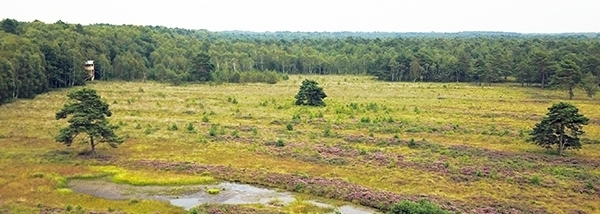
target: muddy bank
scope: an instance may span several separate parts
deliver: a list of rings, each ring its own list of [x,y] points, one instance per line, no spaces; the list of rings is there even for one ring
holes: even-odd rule
[[[114,200],[126,200],[137,199],[158,200],[167,201],[176,206],[180,206],[187,210],[204,203],[217,204],[239,205],[242,204],[287,205],[295,201],[295,197],[291,192],[274,190],[250,185],[227,182],[211,185],[164,186],[134,186],[130,185],[113,183],[106,180],[71,180],[67,186],[75,192],[92,195],[96,197]],[[345,214],[367,214],[374,213],[377,211],[369,208],[351,205],[344,205],[339,207],[326,203],[314,200],[309,200],[304,202],[323,208],[329,208],[333,210],[337,210]],[[217,194],[208,194],[207,189],[219,190]]]

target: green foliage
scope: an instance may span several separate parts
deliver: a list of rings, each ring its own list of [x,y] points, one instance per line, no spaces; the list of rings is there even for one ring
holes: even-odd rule
[[[328,127],[326,127],[323,132],[323,136],[326,137],[330,137],[332,136],[331,129]]]
[[[317,85],[319,84],[315,81],[306,79],[303,82],[297,95],[295,96],[296,100],[295,104],[298,105],[321,106],[325,106],[326,104],[322,100],[328,96],[324,93],[322,88]]]
[[[188,214],[199,214],[200,213],[197,207],[195,207],[191,208],[188,212]]]
[[[564,88],[568,89],[569,93],[569,99],[572,99],[574,95],[573,90],[580,83],[582,76],[582,72],[581,74],[580,68],[575,62],[569,59],[565,59],[559,64],[557,72],[553,75],[551,80],[551,84],[557,87]]]
[[[287,73],[308,74],[367,74],[386,81],[424,81],[447,82],[451,81],[484,83],[516,81],[524,85],[540,84],[544,88],[549,82],[569,89],[571,98],[573,84],[577,83],[579,73],[592,73],[597,76],[600,56],[594,47],[597,41],[594,35],[587,34],[565,37],[561,35],[528,35],[497,33],[415,34],[409,33],[281,33],[250,34],[231,32],[210,32],[202,30],[188,30],[157,27],[69,24],[62,22],[48,24],[40,22],[22,22],[12,19],[5,19],[0,22],[0,81],[0,104],[18,98],[31,98],[52,88],[64,88],[85,84],[86,73],[82,72],[81,63],[86,60],[94,60],[97,80],[119,80],[134,81],[155,80],[179,85],[191,82],[204,81],[243,83],[263,82],[272,83],[289,79]],[[556,62],[556,56],[566,56],[564,60]],[[480,44],[486,44],[481,48],[471,48]]]
[[[413,110],[414,113],[419,114],[420,112],[419,108],[415,106]]]
[[[189,81],[199,81],[203,82],[210,81],[214,78],[212,78],[212,73],[214,70],[214,66],[211,62],[211,58],[208,53],[204,52],[200,52],[193,57],[191,61],[192,65],[192,69],[190,70],[188,78],[189,78]]]
[[[410,139],[408,143],[407,144],[408,147],[411,148],[417,148],[418,146],[418,145],[414,139]]]
[[[229,97],[228,96],[227,101],[233,104],[238,104],[238,102],[236,98],[234,97]]]
[[[403,200],[395,204],[389,212],[386,213],[390,214],[451,214],[451,212],[444,210],[437,205],[423,199],[416,202],[411,201],[407,200]]]
[[[594,184],[592,182],[588,181],[587,183],[586,181],[585,188],[589,190],[594,190],[595,188]]]
[[[219,194],[220,192],[220,190],[215,188],[209,188],[211,189],[207,189],[206,192],[209,194],[214,194],[212,195],[216,194]]]
[[[539,176],[537,175],[533,176],[530,179],[530,183],[534,185],[539,185],[541,184],[541,180]]]
[[[581,81],[581,86],[584,90],[589,98],[593,98],[593,97],[598,91],[600,87],[599,86],[600,82],[599,82],[597,77],[592,74],[591,72],[587,72],[583,77]]]
[[[555,145],[557,145],[558,154],[562,155],[564,150],[572,148],[577,149],[581,148],[579,136],[584,134],[583,125],[587,125],[589,120],[583,115],[578,113],[578,108],[569,103],[561,102],[555,104],[548,108],[549,111],[539,124],[538,122],[531,132],[528,141],[545,148],[550,148]]]
[[[275,146],[280,147],[284,147],[285,145],[284,141],[282,140],[284,139],[278,139],[276,142]]]
[[[15,34],[15,35],[19,34],[19,25],[20,25],[18,21],[13,19],[5,19],[0,22],[0,30],[2,30],[7,33]]]
[[[190,133],[194,133],[195,132],[195,128],[194,124],[190,122],[190,124],[189,122],[186,126],[186,130]]]
[[[173,124],[167,128],[167,130],[172,131],[177,131],[178,129],[178,128],[177,124]]]
[[[370,117],[366,116],[367,117],[361,117],[360,122],[363,123],[370,123],[371,121]]]
[[[209,136],[214,137],[218,135],[218,126],[216,125],[211,125],[211,127],[209,129]]]
[[[286,128],[288,131],[292,131],[294,128],[292,123],[287,123]]]
[[[69,147],[75,138],[81,133],[85,133],[89,136],[92,156],[95,156],[95,146],[100,143],[104,142],[115,148],[123,142],[123,139],[117,136],[114,132],[118,127],[110,124],[106,118],[112,116],[112,113],[109,109],[109,105],[101,99],[95,90],[86,88],[68,93],[68,102],[61,110],[57,112],[55,117],[57,120],[66,118],[71,116],[68,120],[69,126],[61,129],[59,133],[55,138],[56,141],[64,144]]]

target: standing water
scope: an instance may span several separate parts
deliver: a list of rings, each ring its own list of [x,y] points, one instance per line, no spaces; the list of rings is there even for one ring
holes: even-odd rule
[[[297,200],[291,192],[283,192],[265,188],[256,187],[251,185],[226,182],[214,185],[207,185],[171,186],[135,186],[123,184],[117,184],[102,180],[71,180],[69,186],[73,192],[87,194],[102,198],[117,200],[124,200],[133,198],[157,200],[169,201],[173,205],[182,207],[187,210],[204,203],[227,204],[237,205],[242,204],[262,204],[267,205],[275,201],[279,204],[286,205]],[[364,207],[352,205],[345,205],[338,207],[333,205],[312,200],[308,200],[307,202],[319,207],[328,208],[333,208],[344,214],[369,214],[377,212],[372,209]],[[208,189],[219,189],[219,194],[210,194],[205,191]]]

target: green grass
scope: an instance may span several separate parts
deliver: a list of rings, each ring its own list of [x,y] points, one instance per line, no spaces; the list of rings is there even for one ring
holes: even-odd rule
[[[0,120],[6,125],[0,126],[0,185],[2,189],[0,208],[16,212],[34,207],[39,203],[54,207],[75,206],[79,204],[86,210],[113,210],[137,213],[158,211],[165,213],[185,211],[162,202],[146,201],[135,203],[105,200],[67,192],[66,183],[69,179],[90,179],[109,176],[114,182],[138,185],[177,185],[211,183],[217,180],[208,174],[192,174],[183,169],[163,170],[137,167],[134,163],[140,160],[158,160],[229,166],[236,169],[246,168],[271,172],[341,179],[370,188],[391,191],[408,197],[426,195],[444,202],[459,202],[467,206],[494,205],[530,211],[540,209],[553,213],[581,211],[592,213],[600,209],[598,194],[581,194],[600,186],[600,171],[594,164],[600,162],[600,144],[594,143],[600,139],[600,100],[586,98],[585,93],[577,91],[574,103],[591,121],[585,129],[583,150],[567,151],[567,157],[561,158],[525,142],[528,132],[545,114],[552,103],[567,100],[567,92],[506,85],[480,86],[458,83],[398,83],[378,82],[362,76],[290,76],[289,80],[273,84],[234,84],[174,86],[149,82],[95,82],[87,86],[95,89],[109,103],[113,114],[109,121],[120,126],[117,133],[128,138],[117,150],[101,144],[96,151],[111,161],[80,158],[77,154],[88,149],[83,138],[77,138],[70,148],[53,141],[54,136],[66,122],[54,120],[54,113],[62,107],[69,90],[60,90],[41,95],[31,100],[18,100],[0,107]],[[305,78],[315,79],[328,95],[325,107],[293,106],[294,96]],[[291,208],[281,208],[286,212],[296,212]]]
[[[151,172],[147,171],[127,170],[116,166],[97,166],[92,168],[93,171],[98,171],[102,174],[108,173],[112,177],[112,181],[116,183],[130,184],[138,186],[155,185],[165,186],[174,185],[183,185],[206,184],[214,183],[216,180],[210,176],[192,175],[177,173],[173,173],[161,171]]]

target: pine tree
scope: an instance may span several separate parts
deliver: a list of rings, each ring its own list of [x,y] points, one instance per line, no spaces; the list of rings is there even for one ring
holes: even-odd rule
[[[328,96],[324,93],[322,88],[318,86],[318,84],[316,81],[312,80],[305,79],[303,82],[297,95],[295,96],[296,100],[295,104],[298,105],[322,106],[326,105],[323,100],[323,99],[327,97]]]
[[[106,117],[112,116],[109,106],[106,102],[102,101],[100,96],[92,89],[85,88],[73,92],[68,94],[69,101],[56,115],[56,120],[67,118],[70,114],[71,116],[68,120],[69,126],[61,129],[55,140],[68,146],[72,144],[74,139],[81,133],[86,133],[89,138],[89,142],[91,147],[91,155],[95,157],[95,147],[100,143],[106,142],[113,148],[117,147],[124,141],[114,133],[118,126],[110,125]]]
[[[562,155],[565,149],[573,148],[577,149],[581,148],[579,135],[585,134],[581,127],[588,124],[589,119],[583,115],[578,113],[578,109],[570,103],[560,102],[550,107],[546,117],[543,118],[542,121],[535,126],[530,134],[532,136],[527,140],[545,148],[550,148],[554,145],[557,145],[557,150],[559,155]]]

